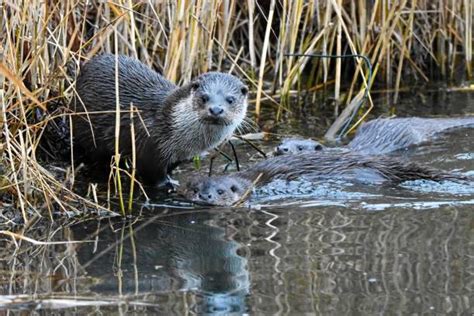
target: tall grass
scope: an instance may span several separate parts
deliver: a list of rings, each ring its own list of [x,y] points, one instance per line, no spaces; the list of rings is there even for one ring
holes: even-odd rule
[[[3,135],[0,144],[3,178],[1,191],[21,210],[24,218],[36,211],[70,208],[72,202],[90,203],[75,194],[74,167],[59,177],[44,169],[36,158],[42,137],[59,118],[67,116],[66,104],[73,94],[74,74],[78,72],[81,63],[100,52],[115,52],[136,57],[179,84],[190,80],[194,75],[211,70],[232,71],[245,79],[255,88],[254,115],[259,116],[264,99],[277,108],[277,114],[286,109],[288,98],[298,86],[299,77],[308,76],[306,89],[314,92],[323,82],[334,82],[334,95],[341,105],[351,100],[364,87],[362,78],[368,78],[362,62],[285,56],[289,53],[365,54],[374,66],[373,80],[397,90],[407,79],[428,81],[436,72],[447,80],[457,78],[472,79],[472,52],[473,2],[469,0],[456,1],[396,0],[356,0],[261,1],[213,0],[136,1],[127,0],[103,1],[83,1],[5,0],[0,3],[0,91],[2,111],[0,123]],[[349,88],[348,96],[341,101],[341,87]],[[352,72],[342,71],[346,65],[354,68]]]

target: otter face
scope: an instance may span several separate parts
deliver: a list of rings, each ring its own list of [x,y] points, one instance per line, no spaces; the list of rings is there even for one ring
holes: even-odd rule
[[[249,181],[238,177],[228,176],[220,176],[216,177],[199,177],[187,183],[183,193],[183,196],[187,199],[198,204],[222,206],[231,206],[240,200],[251,184]]]
[[[300,153],[305,152],[312,152],[324,150],[324,146],[318,142],[310,139],[285,139],[275,148],[274,153],[276,155],[283,155]]]
[[[201,121],[211,125],[220,125],[237,127],[241,123],[245,116],[247,108],[247,100],[248,88],[236,77],[229,74],[214,72],[210,72],[202,75],[195,79],[191,85],[193,92],[193,100],[194,108],[199,114]]]

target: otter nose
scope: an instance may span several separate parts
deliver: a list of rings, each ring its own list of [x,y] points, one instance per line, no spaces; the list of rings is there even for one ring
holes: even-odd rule
[[[204,193],[206,194],[199,194],[199,198],[202,200],[208,201],[212,199],[213,195],[209,193],[209,194]]]
[[[224,109],[220,106],[212,106],[209,108],[209,112],[212,113],[210,114],[216,117],[220,116],[224,111]]]
[[[289,151],[288,147],[286,147],[278,146],[277,148],[277,152],[280,153],[284,153]]]

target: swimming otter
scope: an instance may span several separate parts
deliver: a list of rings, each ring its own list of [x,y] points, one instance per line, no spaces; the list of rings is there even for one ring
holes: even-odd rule
[[[354,138],[347,146],[352,150],[368,154],[383,154],[406,148],[413,145],[418,145],[431,139],[448,130],[458,127],[465,127],[474,126],[474,117],[446,118],[430,118],[409,117],[405,118],[381,118],[369,121],[361,125],[358,129]]]
[[[275,155],[296,154],[294,153],[304,152],[319,151],[324,149],[323,145],[317,141],[310,139],[290,138],[286,138],[275,148],[274,153]]]
[[[372,120],[361,125],[352,141],[346,146],[340,147],[342,148],[367,154],[383,154],[392,152],[425,142],[452,128],[474,126],[474,117],[454,118],[426,118],[410,117],[408,118],[381,118]],[[293,138],[291,139],[285,139],[278,145],[274,151],[275,155],[294,154],[303,151],[309,152],[323,150],[325,147],[315,140],[309,139],[301,139]]]
[[[165,180],[168,172],[178,163],[215,147],[230,137],[246,116],[248,88],[237,78],[229,74],[215,72],[205,73],[182,87],[178,87],[137,60],[124,56],[118,56],[118,83],[119,87],[118,100],[123,111],[120,115],[120,133],[119,142],[121,154],[129,157],[132,151],[130,108],[131,104],[140,112],[134,114],[135,141],[136,147],[136,162],[138,173],[147,184],[155,184]],[[115,152],[115,115],[116,104],[115,71],[116,55],[105,54],[93,58],[83,66],[77,79],[76,88],[77,95],[71,103],[73,112],[100,111],[100,114],[91,113],[73,116],[74,132],[74,143],[82,148],[90,160],[98,160],[110,162],[110,158]]]
[[[353,181],[376,184],[387,182],[397,184],[404,181],[422,179],[438,181],[447,180],[465,180],[464,175],[452,174],[431,168],[417,163],[404,161],[388,156],[370,156],[352,152],[344,152],[338,153],[319,151],[321,152],[307,152],[291,155],[276,156],[260,162],[246,170],[229,175],[210,177],[197,177],[188,183],[182,193],[184,197],[193,202],[215,205],[231,205],[242,199],[245,192],[252,188],[253,181],[257,187],[276,179],[291,180],[302,178],[311,181],[326,179],[343,179]]]

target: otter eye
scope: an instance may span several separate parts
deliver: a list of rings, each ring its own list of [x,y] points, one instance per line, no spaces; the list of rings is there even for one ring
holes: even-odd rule
[[[241,89],[241,93],[244,95],[246,95],[248,92],[248,88],[245,86],[244,85]]]
[[[209,100],[209,95],[205,94],[204,93],[201,97],[201,99],[203,103],[207,103]]]
[[[226,101],[229,105],[230,104],[234,103],[235,99],[235,98],[231,96],[227,96],[229,97],[226,97]]]
[[[231,191],[235,193],[235,192],[239,191],[238,190],[237,186],[233,185],[232,185],[230,189],[231,189]]]
[[[224,190],[220,189],[219,190],[218,188],[217,193],[220,195],[224,194]]]
[[[300,151],[304,150],[303,149],[303,147],[301,146],[297,146],[297,150]]]
[[[317,151],[318,151],[323,149],[322,145],[319,145],[319,144],[315,146],[314,150]]]
[[[193,82],[191,87],[192,87],[193,90],[195,90],[199,89],[200,85],[200,83],[198,82]]]

